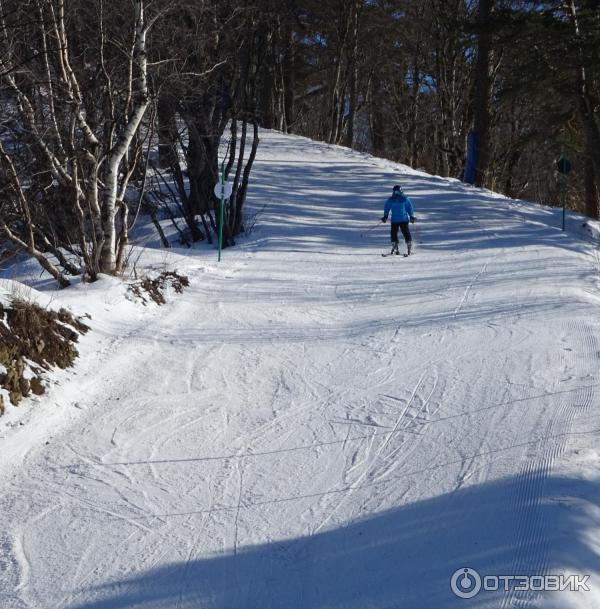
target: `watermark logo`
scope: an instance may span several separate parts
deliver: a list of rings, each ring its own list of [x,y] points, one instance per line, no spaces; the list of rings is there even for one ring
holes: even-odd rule
[[[535,575],[531,576],[517,575],[488,575],[482,576],[476,569],[463,567],[454,572],[451,578],[450,586],[453,593],[458,597],[464,599],[471,599],[478,595],[482,590],[488,591],[591,591],[588,585],[589,575]]]
[[[461,568],[452,575],[451,582],[451,588],[454,594],[460,598],[465,599],[469,599],[475,597],[481,591],[482,585],[482,580],[480,574],[475,570],[471,568]]]

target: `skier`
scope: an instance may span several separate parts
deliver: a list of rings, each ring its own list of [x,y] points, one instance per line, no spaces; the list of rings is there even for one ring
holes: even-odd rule
[[[416,219],[414,215],[414,211],[412,203],[408,197],[403,193],[400,185],[394,185],[392,196],[386,201],[383,218],[380,220],[385,223],[391,210],[391,235],[392,249],[390,253],[399,255],[398,228],[402,231],[407,247],[407,256],[411,255],[412,245],[412,239],[409,227],[409,222],[414,223]]]

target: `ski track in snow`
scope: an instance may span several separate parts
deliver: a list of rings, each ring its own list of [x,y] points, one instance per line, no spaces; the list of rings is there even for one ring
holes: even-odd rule
[[[513,608],[550,606],[547,594],[510,590],[458,601],[450,592],[450,575],[460,567],[473,567],[486,574],[549,574],[575,566],[556,550],[555,470],[599,425],[593,406],[597,403],[600,259],[594,245],[552,229],[549,212],[521,206],[491,194],[353,152],[264,131],[250,198],[265,209],[254,232],[217,265],[212,251],[171,255],[179,271],[189,274],[193,285],[163,308],[146,310],[133,320],[102,316],[84,341],[85,350],[75,375],[50,392],[51,400],[78,408],[45,442],[32,442],[19,463],[0,477],[0,608],[5,609],[266,609]],[[412,258],[381,262],[380,249],[388,240],[388,226],[360,237],[361,230],[378,219],[391,183],[403,183],[417,210],[420,241]],[[103,336],[97,355],[92,347]],[[28,424],[44,426],[43,417]]]

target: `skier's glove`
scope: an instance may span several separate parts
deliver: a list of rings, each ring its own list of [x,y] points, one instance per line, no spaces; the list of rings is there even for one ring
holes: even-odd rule
[[[387,216],[386,218],[385,216],[381,218],[381,222],[384,223],[388,222],[387,221]]]
[[[416,221],[416,217],[412,216],[410,218],[410,223],[415,223]]]

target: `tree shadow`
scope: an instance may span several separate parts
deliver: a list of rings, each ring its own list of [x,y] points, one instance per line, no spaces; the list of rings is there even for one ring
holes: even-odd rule
[[[399,175],[397,169],[376,164],[374,159],[339,161],[329,161],[326,155],[323,160],[297,164],[266,159],[257,163],[255,170],[257,178],[251,188],[252,196],[249,204],[267,205],[270,214],[259,223],[258,233],[267,233],[264,238],[251,239],[245,247],[279,251],[290,249],[309,251],[328,248],[353,248],[354,252],[372,248],[376,243],[387,248],[388,228],[375,229],[361,238],[361,234],[377,223],[394,182],[400,180],[415,205],[416,213],[424,221],[414,227],[417,232],[423,232],[427,250],[483,250],[491,248],[510,248],[542,245],[582,252],[587,244],[575,234],[561,231],[561,210],[508,199],[487,191],[472,188],[457,181],[434,176],[424,176],[407,169],[407,173]],[[282,146],[283,157],[289,147]],[[317,159],[320,151],[317,147],[314,151]]]
[[[167,608],[256,609],[277,608],[296,609],[443,609],[497,607],[512,593],[511,607],[530,606],[533,597],[524,593],[483,591],[471,600],[458,599],[450,589],[451,575],[461,567],[470,567],[485,575],[529,575],[565,572],[596,573],[600,572],[600,559],[586,534],[586,524],[579,511],[564,508],[567,501],[576,499],[597,506],[600,494],[594,483],[563,477],[547,477],[544,468],[526,475],[475,485],[401,507],[336,528],[292,539],[259,543],[202,559],[169,564],[73,592],[80,600],[68,609],[163,609]],[[298,500],[283,498],[240,507],[250,518],[271,503]],[[425,480],[431,469],[425,468],[420,477]],[[560,545],[561,553],[551,551],[553,544]],[[162,514],[163,519],[183,516]]]

